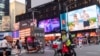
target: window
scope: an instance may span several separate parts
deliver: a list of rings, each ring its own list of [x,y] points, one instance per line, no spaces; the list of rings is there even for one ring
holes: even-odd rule
[[[4,12],[2,11],[0,11],[0,16],[3,16],[4,14]]]
[[[4,8],[4,4],[2,3],[0,3],[0,8]]]
[[[6,1],[4,0],[0,0],[0,3],[4,3]]]

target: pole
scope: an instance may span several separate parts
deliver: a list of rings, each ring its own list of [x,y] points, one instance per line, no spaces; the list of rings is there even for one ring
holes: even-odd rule
[[[68,5],[64,4],[66,7],[66,13],[68,13],[68,8],[70,6],[76,3],[78,1],[75,0],[74,2]],[[68,29],[67,35],[68,39],[70,39],[71,41],[70,35],[69,26]],[[67,15],[67,27],[68,25],[68,14]],[[66,0],[66,2],[67,2],[67,1]]]

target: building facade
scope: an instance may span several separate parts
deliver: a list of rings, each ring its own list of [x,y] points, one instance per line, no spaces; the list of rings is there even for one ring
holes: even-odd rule
[[[4,31],[2,29],[2,24],[4,23],[2,23],[4,16],[8,16],[9,14],[9,0],[0,0],[0,31]]]
[[[31,7],[31,0],[25,0],[26,8],[26,12],[28,12],[28,11]]]
[[[13,24],[15,24],[15,20],[17,15],[24,14],[26,10],[25,9],[25,4],[21,3],[17,1],[13,1],[15,2],[10,3],[10,12],[11,22],[12,26],[11,24],[11,29],[14,30]]]

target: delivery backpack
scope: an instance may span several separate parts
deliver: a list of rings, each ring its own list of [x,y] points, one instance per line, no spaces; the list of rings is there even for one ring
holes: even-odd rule
[[[63,44],[62,49],[62,53],[68,53],[69,51],[68,47],[65,45],[67,44]]]

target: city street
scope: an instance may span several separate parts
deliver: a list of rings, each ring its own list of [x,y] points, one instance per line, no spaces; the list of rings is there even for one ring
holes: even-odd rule
[[[100,45],[91,45],[89,46],[85,46],[81,48],[77,48],[75,49],[77,53],[77,56],[100,56]],[[52,50],[45,50],[45,53],[44,54],[38,53],[30,53],[32,54],[23,53],[22,56],[54,56],[54,51]]]
[[[83,47],[80,49],[76,49],[77,55],[78,56],[100,56],[100,45],[90,45],[92,46],[87,46]]]

